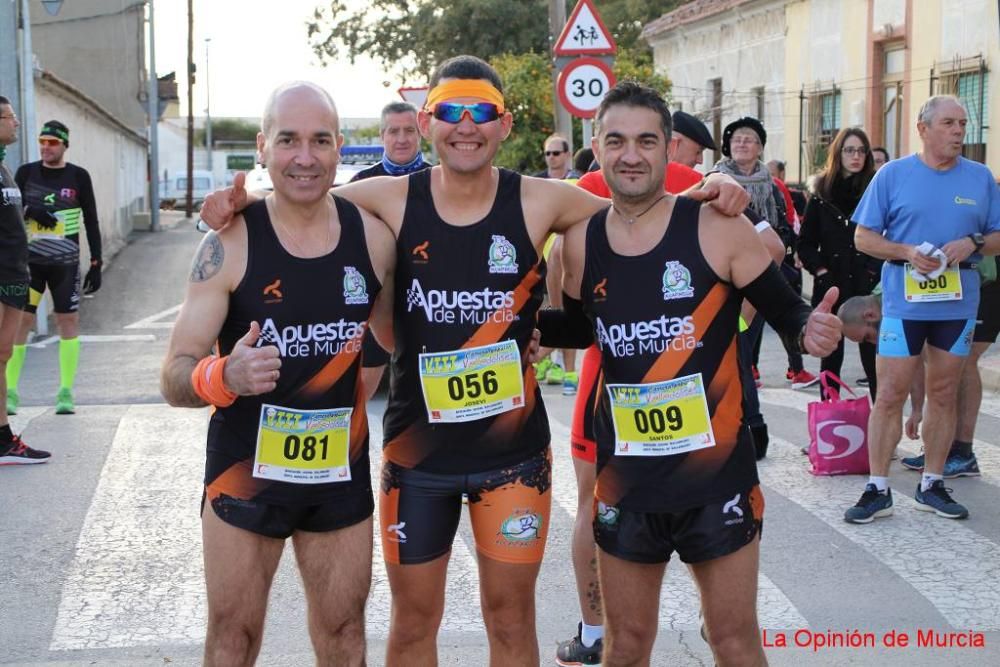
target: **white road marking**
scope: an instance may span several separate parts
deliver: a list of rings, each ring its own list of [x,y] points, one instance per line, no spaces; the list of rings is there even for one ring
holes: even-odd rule
[[[863,489],[864,476],[811,477],[797,445],[771,435],[768,457],[758,466],[762,483],[789,499],[853,542],[912,586],[940,612],[954,628],[991,631],[1000,629],[1000,623],[996,611],[1000,595],[1000,560],[996,556],[996,544],[968,528],[965,522],[940,518],[928,513],[917,511],[912,495],[914,489],[900,489],[893,494],[895,514],[869,525],[853,525],[843,521],[843,512],[856,501]],[[964,567],[954,567],[960,561]]]
[[[122,328],[129,329],[171,329],[175,323],[172,320],[168,321],[159,321],[168,317],[173,316],[180,311],[182,304],[179,304],[127,325]]]
[[[27,407],[20,407],[17,411],[17,415],[9,415],[9,422],[12,429],[15,433],[22,434],[26,431],[29,425],[33,420],[46,412],[50,408],[43,406],[29,406]]]
[[[84,523],[64,585],[49,650],[118,648],[145,645],[200,643],[204,636],[205,614],[198,501],[200,497],[207,410],[177,410],[161,405],[136,405],[128,407],[121,419]]]
[[[154,342],[158,339],[153,334],[87,335],[85,334],[78,337],[81,343],[87,344],[94,343],[147,342]],[[35,348],[44,348],[59,341],[59,336],[51,336],[40,341],[29,344],[28,347]]]

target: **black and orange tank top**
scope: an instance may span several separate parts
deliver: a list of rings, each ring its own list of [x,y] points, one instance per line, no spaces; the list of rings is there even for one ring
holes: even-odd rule
[[[398,237],[394,303],[395,350],[391,364],[390,390],[384,421],[384,456],[401,467],[448,474],[480,472],[516,463],[547,447],[550,439],[547,418],[533,370],[526,357],[544,287],[545,265],[533,246],[524,220],[520,191],[520,174],[501,169],[493,207],[483,219],[466,227],[449,224],[438,215],[431,196],[431,169],[410,175],[405,213]]]
[[[700,203],[680,196],[676,201],[664,236],[652,250],[639,256],[623,256],[611,249],[607,233],[607,210],[595,215],[588,223],[585,266],[581,284],[581,295],[585,310],[593,322],[602,357],[601,397],[594,423],[598,454],[597,497],[606,504],[643,512],[675,512],[732,497],[758,483],[753,446],[742,423],[742,389],[737,363],[737,338],[740,297],[732,285],[721,280],[710,267],[701,251],[698,235]]]
[[[239,397],[231,406],[214,411],[209,430],[208,449],[239,461],[254,460],[263,405],[304,410],[350,408],[348,441],[349,481],[306,484],[254,478],[256,499],[279,504],[314,504],[334,496],[370,490],[369,447],[365,396],[358,381],[361,358],[361,343],[376,296],[382,287],[371,265],[362,219],[357,208],[346,200],[334,196],[341,229],[340,239],[333,251],[319,258],[298,258],[285,251],[275,232],[264,201],[254,203],[243,212],[246,223],[248,250],[246,274],[230,297],[229,311],[219,337],[220,353],[229,354],[237,341],[246,334],[253,320],[262,326],[258,346],[275,345],[282,360],[277,388],[266,395]],[[289,442],[289,455],[308,457],[301,442]],[[280,420],[285,413],[277,408],[273,414]]]

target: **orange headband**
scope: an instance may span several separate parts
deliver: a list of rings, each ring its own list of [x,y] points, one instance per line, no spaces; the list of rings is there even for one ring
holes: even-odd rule
[[[439,84],[429,91],[425,106],[426,111],[433,111],[437,104],[448,99],[472,97],[481,99],[496,105],[500,113],[505,112],[504,99],[502,93],[490,83],[481,79],[455,79]]]

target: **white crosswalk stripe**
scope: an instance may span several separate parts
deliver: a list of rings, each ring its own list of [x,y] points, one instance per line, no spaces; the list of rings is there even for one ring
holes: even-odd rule
[[[893,493],[895,515],[869,526],[858,526],[842,521],[844,510],[856,501],[863,489],[864,477],[846,476],[814,478],[807,485],[802,481],[807,469],[798,446],[772,435],[768,456],[759,466],[761,480],[768,488],[785,496],[861,547],[921,593],[955,628],[974,628],[978,630],[998,630],[1000,625],[996,612],[1000,593],[1000,561],[995,556],[996,544],[965,526],[964,522],[942,519],[917,511],[911,488]],[[953,567],[960,559],[969,565],[963,568]]]
[[[77,548],[64,585],[50,650],[107,648],[174,643],[197,643],[204,637],[205,616],[198,505],[202,472],[207,410],[174,410],[158,405],[136,405],[127,408],[120,423],[78,539]]]
[[[197,645],[204,639],[205,610],[198,512],[207,420],[206,411],[177,410],[161,405],[125,406],[66,575],[50,644],[51,650],[102,649],[168,644]],[[861,491],[858,477],[812,478],[797,446],[772,435],[773,451],[760,467],[765,491],[779,493],[823,524],[830,526],[920,592],[955,627],[999,629],[995,611],[1000,595],[1000,564],[994,556],[995,544],[959,522],[939,520],[914,510],[914,502],[902,489],[896,496],[896,516],[873,527],[850,526],[842,522],[842,512]],[[452,553],[442,633],[483,633],[474,545],[467,518],[463,518]],[[568,445],[569,426],[551,417],[554,463],[552,533],[569,535],[576,509],[576,487]],[[661,630],[688,630],[697,626],[698,598],[689,573],[675,559],[664,585],[660,618]],[[568,626],[578,617],[567,538],[555,550],[550,539],[538,590],[558,590]],[[810,624],[793,602],[767,575],[761,572],[759,602],[761,625],[773,628],[806,628]],[[389,592],[379,540],[376,535],[374,577],[368,612],[368,636],[384,640],[388,632]],[[782,389],[762,391],[763,402],[804,411],[810,396]],[[380,414],[369,415],[373,448],[372,479],[377,489],[381,433]],[[302,616],[301,593],[277,596],[271,606],[287,606],[284,616]],[[294,575],[294,559],[285,557],[278,576],[283,585],[301,587]],[[26,408],[12,422],[21,430],[45,408]],[[948,563],[958,558],[977,567],[960,571],[948,569]],[[931,551],[922,547],[930,542],[938,546]]]

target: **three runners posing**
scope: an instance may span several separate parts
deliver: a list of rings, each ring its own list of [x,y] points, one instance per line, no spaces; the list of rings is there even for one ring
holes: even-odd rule
[[[442,166],[400,179],[372,179],[336,189],[336,193],[384,219],[396,240],[393,378],[386,415],[385,463],[380,494],[381,536],[394,601],[386,661],[391,664],[436,662],[436,634],[442,617],[447,563],[460,512],[462,492],[468,493],[480,567],[481,593],[492,664],[537,664],[539,660],[534,618],[535,583],[543,550],[550,500],[550,472],[547,421],[527,355],[544,269],[539,260],[542,243],[551,231],[567,232],[573,223],[606,207],[607,202],[563,183],[522,177],[492,166],[492,158],[510,129],[511,117],[504,108],[500,78],[485,62],[463,56],[444,63],[432,77],[427,107],[418,117],[422,133],[435,144]],[[202,332],[198,349],[176,359],[179,396],[191,396],[193,367],[205,364],[194,380],[236,391],[215,360],[202,361],[216,332]],[[210,199],[203,214],[218,224],[247,203],[239,189]],[[699,197],[721,196],[718,205],[728,212],[741,211],[747,201],[741,187],[721,180]],[[244,458],[253,456],[253,430],[264,418],[245,414]],[[229,302],[245,266],[239,263],[217,298]],[[271,364],[264,369],[274,376],[274,363],[281,354],[271,351]],[[257,393],[274,391],[270,384],[253,388]]]

